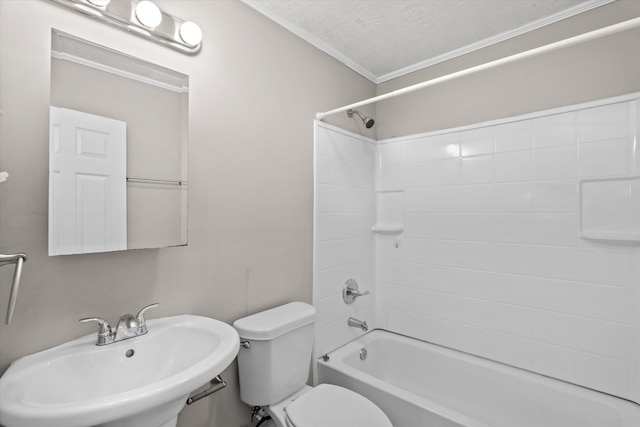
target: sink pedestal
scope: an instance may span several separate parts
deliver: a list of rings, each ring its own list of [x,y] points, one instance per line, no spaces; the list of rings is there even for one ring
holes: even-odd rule
[[[99,425],[98,427],[176,427],[178,415],[185,405],[188,395],[173,401],[137,414],[132,416]]]

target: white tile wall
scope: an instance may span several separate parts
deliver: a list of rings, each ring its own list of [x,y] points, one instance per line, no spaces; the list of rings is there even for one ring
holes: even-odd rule
[[[315,193],[314,262],[314,278],[313,301],[317,311],[315,353],[320,356],[362,334],[361,330],[347,327],[347,320],[350,315],[373,323],[374,292],[371,296],[360,298],[353,305],[346,305],[342,300],[342,288],[347,279],[352,278],[358,282],[361,290],[374,290],[374,239],[371,229],[376,217],[375,168],[375,141],[366,141],[359,137],[318,122],[315,129]],[[394,147],[389,147],[383,162],[403,165],[404,158],[396,159],[397,153]],[[385,180],[393,179],[392,175],[386,175]]]
[[[629,398],[640,399],[630,383],[633,364],[640,363],[636,348],[640,337],[637,320],[631,314],[640,308],[637,256],[640,250],[638,244],[582,240],[580,236],[579,178],[605,178],[636,175],[637,154],[634,150],[636,100],[552,114],[542,113],[534,117],[431,136],[389,141],[379,153],[380,157],[392,150],[389,146],[406,147],[405,180],[400,187],[407,191],[405,232],[394,240],[401,239],[401,249],[395,249],[389,238],[379,237],[376,261],[379,265],[380,318],[390,329]],[[606,190],[586,206],[596,217],[618,215],[619,232],[629,228],[633,218],[631,203],[638,203],[626,186],[618,192]],[[431,160],[411,162],[409,152],[425,152],[431,144]],[[391,187],[380,173],[380,187]],[[380,162],[383,173],[386,162]]]
[[[640,148],[638,144],[639,103],[632,96],[449,131],[383,141],[376,149],[354,136],[332,129],[327,133],[328,146],[318,146],[316,165],[316,266],[313,298],[322,314],[317,343],[321,353],[343,344],[358,332],[346,326],[346,316],[354,312],[372,319],[381,327],[527,369],[640,402],[640,242],[633,241],[633,232],[640,231],[640,179]],[[369,228],[375,221],[375,189],[380,190],[403,190],[402,212],[393,214],[403,220],[404,233],[371,235]],[[355,308],[347,308],[336,296],[348,275],[358,275],[368,289],[375,284],[374,298],[358,301]],[[632,240],[586,240],[579,234],[596,223],[599,231]],[[364,202],[352,211],[341,212],[357,187]],[[349,179],[351,169],[360,171],[361,180]],[[354,221],[366,220],[366,226],[356,227]],[[366,252],[367,256],[351,254],[354,250]],[[340,215],[351,215],[349,224]],[[365,175],[372,181],[364,185]]]

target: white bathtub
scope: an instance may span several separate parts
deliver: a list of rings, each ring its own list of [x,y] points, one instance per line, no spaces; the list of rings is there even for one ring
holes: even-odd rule
[[[491,361],[381,330],[375,330],[329,354],[329,361],[318,360],[318,382],[335,384],[351,389],[371,399],[388,415],[395,427],[640,427],[640,405],[625,400]],[[360,350],[367,349],[366,360],[360,360]]]

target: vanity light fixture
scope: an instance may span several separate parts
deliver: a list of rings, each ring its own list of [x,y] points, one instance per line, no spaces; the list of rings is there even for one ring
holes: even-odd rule
[[[120,0],[116,1],[104,0],[49,0],[55,3],[68,7],[77,12],[135,34],[172,48],[187,54],[194,54],[200,50],[203,35],[199,26],[193,22],[185,21],[161,11],[157,5],[149,0]]]

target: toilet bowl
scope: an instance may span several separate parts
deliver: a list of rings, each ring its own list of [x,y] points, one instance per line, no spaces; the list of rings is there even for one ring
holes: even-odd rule
[[[263,408],[273,419],[260,427],[274,426],[279,427],[391,427],[391,423],[383,411],[367,398],[345,388],[328,384],[321,384],[315,387],[306,385],[313,341],[315,310],[313,306],[300,302],[294,302],[236,320],[233,325],[238,332],[243,343],[238,358],[241,400],[252,406]]]
[[[381,409],[368,399],[348,389],[330,384],[321,384],[307,391],[284,408],[286,427],[325,427],[329,426],[336,427],[342,426],[347,427],[391,427],[391,423]]]

